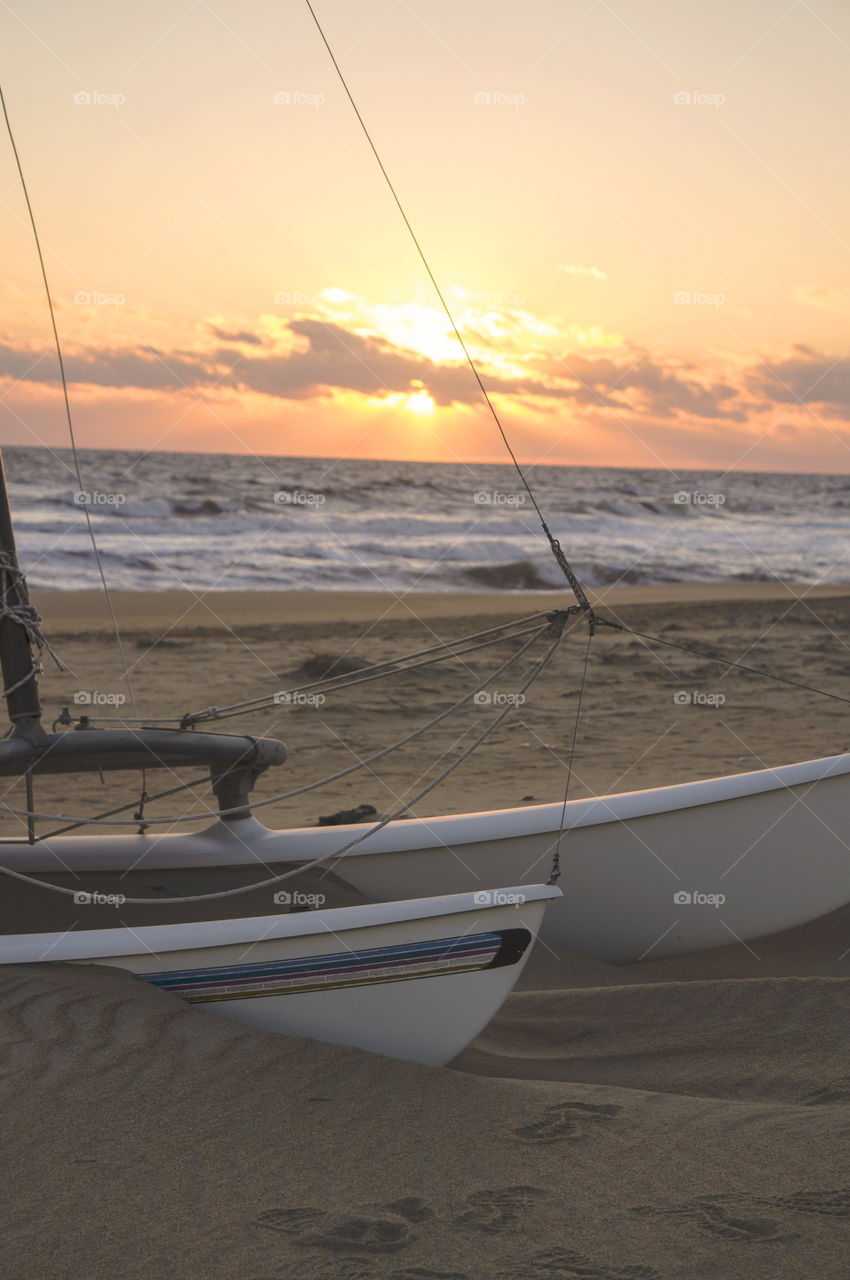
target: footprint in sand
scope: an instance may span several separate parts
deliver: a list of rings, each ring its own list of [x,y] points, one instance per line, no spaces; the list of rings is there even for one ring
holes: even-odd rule
[[[311,1258],[304,1258],[280,1274],[275,1280],[378,1280],[378,1274],[375,1270],[375,1265],[371,1260],[360,1258],[335,1256],[332,1260],[320,1254]]]
[[[594,1104],[579,1102],[564,1102],[547,1107],[539,1120],[513,1130],[513,1134],[519,1139],[532,1143],[551,1143],[563,1139],[583,1136],[587,1129],[595,1125],[606,1122],[623,1111],[623,1107],[612,1104]]]
[[[806,1190],[794,1192],[786,1197],[772,1197],[758,1200],[758,1203],[767,1206],[786,1209],[801,1213],[840,1219],[850,1217],[850,1187],[834,1190],[816,1191]]]
[[[391,1202],[379,1204],[377,1208],[400,1217],[413,1224],[420,1224],[433,1219],[435,1215],[433,1210],[422,1197],[414,1196],[407,1196]],[[438,1273],[426,1273],[430,1275]]]
[[[571,1278],[578,1280],[663,1280],[662,1275],[651,1267],[638,1266],[611,1267],[597,1263],[580,1254],[556,1249],[542,1252],[526,1259],[518,1260],[510,1271],[502,1273],[500,1280],[516,1280],[530,1269],[543,1280],[543,1276]]]
[[[378,1217],[342,1214],[307,1207],[288,1209],[274,1209],[261,1213],[256,1220],[258,1225],[291,1236],[297,1245],[345,1251],[360,1250],[370,1253],[389,1253],[405,1248],[413,1242],[415,1235],[409,1223],[400,1217]]]
[[[391,1272],[386,1280],[472,1280],[468,1274],[455,1271],[450,1272],[414,1267],[414,1268]]]
[[[850,1078],[843,1078],[832,1082],[825,1086],[804,1096],[801,1103],[806,1106],[819,1106],[850,1102]]]
[[[312,1259],[304,1259],[284,1276],[272,1277],[252,1277],[251,1280],[472,1280],[468,1273],[456,1271],[445,1271],[422,1267],[413,1267],[388,1272],[375,1270],[375,1263],[361,1258],[335,1258],[331,1260],[320,1256]],[[514,1280],[518,1280],[518,1273],[514,1273]]]
[[[514,1186],[500,1189],[485,1189],[474,1193],[465,1200],[463,1210],[453,1218],[452,1225],[458,1228],[492,1234],[511,1233],[524,1227],[527,1212],[534,1204],[551,1193],[535,1186]]]
[[[669,1217],[696,1223],[698,1227],[712,1235],[734,1243],[763,1243],[794,1238],[792,1233],[785,1231],[780,1223],[771,1219],[736,1217],[730,1210],[743,1208],[747,1202],[746,1197],[721,1196],[700,1198],[673,1206],[634,1206],[630,1211],[644,1217]]]

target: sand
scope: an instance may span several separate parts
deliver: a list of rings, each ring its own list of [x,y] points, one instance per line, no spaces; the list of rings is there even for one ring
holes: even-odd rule
[[[140,715],[172,717],[268,694],[306,682],[317,658],[355,665],[375,662],[569,603],[565,594],[437,595],[380,596],[374,593],[136,594],[118,592],[115,603]],[[712,662],[603,628],[594,641],[571,793],[575,798],[737,772],[840,752],[850,747],[846,704],[727,669]],[[787,589],[773,582],[621,588],[603,594],[599,612],[644,632],[723,653],[748,664],[850,697],[846,636],[850,619],[850,588]],[[427,667],[330,695],[323,706],[290,705],[215,723],[221,731],[280,737],[289,750],[286,766],[260,779],[256,797],[270,797],[346,767],[400,738],[467,693],[517,650],[503,645],[470,658]],[[468,762],[410,812],[421,814],[451,813],[559,799],[562,795],[584,645],[584,630],[570,633],[526,699]],[[264,821],[271,826],[313,825],[319,816],[369,803],[381,814],[401,808],[480,732],[491,711],[469,705],[399,752],[322,790],[264,809]],[[74,704],[75,692],[126,697],[127,690],[102,597],[93,592],[36,594],[48,634],[68,670],[59,673],[47,661],[42,689],[46,720],[52,721],[63,708],[113,717],[130,708]],[[127,799],[127,778],[39,779],[36,806],[43,812],[76,815],[104,810]],[[521,661],[492,686],[502,696],[519,688]],[[148,812],[165,816],[187,810],[168,799]],[[173,777],[152,774],[148,790],[173,785]],[[22,834],[22,823],[5,819],[2,830]],[[683,693],[697,698],[685,705],[675,699]],[[209,796],[196,810],[209,814]]]
[[[2,1276],[17,1280],[533,1280],[562,1277],[596,1280],[845,1280],[850,1274],[848,993],[850,908],[752,945],[626,967],[537,949],[517,990],[483,1034],[448,1068],[433,1068],[245,1029],[110,969],[47,965],[6,969],[0,995],[0,1083],[6,1184]],[[598,637],[577,756],[575,795],[650,785],[838,752],[850,743],[844,705],[740,674],[723,677],[705,660],[676,656],[672,671],[631,638],[612,633]],[[116,601],[145,713],[169,714],[259,690],[322,654],[373,659],[540,608],[537,597],[407,598],[376,625],[386,598],[228,597],[198,605],[156,643],[191,600],[122,596]],[[611,613],[642,629],[706,647],[850,695],[845,643],[850,595],[833,588],[799,600],[773,583],[728,588],[630,591],[607,603]],[[563,785],[563,759],[572,724],[580,636],[567,640],[539,696],[426,810],[437,812],[555,799]],[[249,722],[250,732],[280,733],[291,747],[283,782],[262,781],[267,794],[388,738],[449,700],[471,677],[458,663],[447,674],[420,673],[315,711],[286,708]],[[38,599],[52,639],[75,671],[43,681],[50,716],[79,688],[113,689],[114,657],[95,604],[54,594]],[[359,802],[383,808],[457,740],[456,730],[383,770],[280,809],[273,820],[314,822],[319,814]],[[114,787],[57,780],[51,802],[84,807]],[[726,693],[722,706],[673,703],[679,688]]]

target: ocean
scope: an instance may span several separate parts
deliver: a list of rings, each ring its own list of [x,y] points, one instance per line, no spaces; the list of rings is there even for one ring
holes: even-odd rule
[[[33,588],[78,589],[100,585],[82,511],[88,504],[110,587],[142,590],[331,589],[454,591],[536,591],[564,585],[530,502],[510,465],[287,458],[221,454],[80,450],[83,488],[76,482],[69,450],[7,446],[4,452],[21,563]],[[726,580],[850,582],[850,476],[541,466],[527,470],[542,511],[585,585]]]

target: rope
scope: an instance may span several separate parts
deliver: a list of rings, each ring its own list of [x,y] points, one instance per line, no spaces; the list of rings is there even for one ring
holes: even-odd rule
[[[212,893],[170,898],[125,898],[125,904],[148,906],[174,905],[218,900],[242,895],[292,879],[322,864],[328,864],[327,871],[353,848],[374,835],[419,802],[464,763],[469,757],[519,704],[518,700],[538,677],[548,663],[561,641],[559,634],[534,666],[529,676],[520,688],[514,701],[508,702],[500,713],[456,760],[415,796],[338,850],[319,856],[283,873],[249,885]],[[17,880],[72,897],[76,890],[52,884],[6,867],[0,867],[0,873],[6,874]]]
[[[33,234],[46,296],[61,379],[66,419],[70,441],[75,475],[81,492],[84,487],[73,426],[63,357],[46,270],[36,223],[22,166],[2,90],[0,85],[0,103],[17,168]],[[87,528],[108,608],[124,671],[124,676],[134,714],[137,714],[135,697],[125,652],[95,536],[88,505],[84,504],[83,509]]]
[[[7,619],[14,622],[23,628],[35,653],[30,671],[12,685],[4,689],[0,697],[7,698],[42,671],[42,658],[45,651],[51,656],[60,671],[65,669],[41,630],[42,618],[30,601],[25,580],[14,556],[0,549],[0,572],[3,578],[3,588],[0,594],[0,620]]]
[[[685,644],[644,633],[621,623],[598,616],[596,621],[600,624],[635,636],[639,638],[670,647],[679,649],[704,659],[720,663],[730,668],[736,668],[748,673],[801,689],[811,693],[845,703],[850,705],[850,697],[846,697],[833,692],[821,689],[796,680],[744,664],[720,655],[710,653]]]
[[[558,540],[554,538],[543,515],[536,498],[511,446],[498,414],[441,289],[437,281],[369,131],[354,99],[310,0],[304,0],[326,49],[338,77],[410,236],[479,388],[488,409],[497,427],[515,469],[534,507],[555,559],[564,573],[580,607],[593,626],[593,610],[579,581],[568,561]]]
[[[188,714],[180,720],[181,727],[188,728],[208,720],[227,719],[250,712],[268,709],[297,694],[320,688],[333,692],[385,677],[431,665],[456,657],[461,657],[502,642],[520,638],[533,632],[538,633],[538,628],[529,627],[496,636],[461,649],[456,647],[497,632],[507,632],[507,628],[519,628],[526,620],[530,622],[550,614],[540,613],[453,641],[444,641],[437,645],[397,658],[366,666],[353,675],[330,676],[283,691],[271,696],[267,695],[221,708],[211,707],[201,712]],[[430,654],[443,651],[418,663],[411,660],[425,654]]]
[[[592,626],[588,632],[581,679],[578,694],[574,726],[568,761],[564,792],[557,837],[555,843],[549,878],[546,884],[555,885],[560,877],[560,851],[565,829],[566,811],[573,772],[573,765],[581,714],[583,698],[586,685],[592,640],[594,632]]]
[[[538,629],[533,637],[499,667],[491,673],[478,689],[471,690],[449,708],[439,713],[426,723],[395,742],[358,762],[336,773],[286,792],[277,794],[261,801],[252,801],[251,810],[287,800],[324,786],[369,765],[421,736],[471,699],[480,688],[490,683],[521,657],[535,640],[541,636],[551,634],[552,621],[546,627]],[[0,812],[52,821],[66,822],[73,826],[91,825],[136,826],[135,820],[108,821],[107,817],[78,819],[63,815],[45,814],[16,809],[0,802]],[[223,817],[240,812],[242,808],[224,810],[208,810],[206,815],[201,814],[145,819],[147,825],[173,825],[183,822],[195,822],[204,816]],[[126,804],[123,808],[133,807]]]
[[[139,801],[131,801],[101,813],[92,819],[78,820],[69,820],[67,825],[39,836],[32,843],[42,843],[66,832],[94,823],[104,822],[113,815],[134,808]],[[151,803],[200,785],[204,783],[210,783],[208,777],[200,777],[152,795],[145,794],[145,802]],[[132,825],[136,825],[138,818],[134,817]],[[32,814],[31,817],[38,817],[42,815]],[[147,819],[144,826],[150,825]]]

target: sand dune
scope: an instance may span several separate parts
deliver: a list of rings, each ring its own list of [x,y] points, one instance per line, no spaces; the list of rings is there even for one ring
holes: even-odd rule
[[[0,1083],[7,1176],[3,1276],[65,1280],[290,1280],[543,1280],[550,1276],[614,1280],[670,1280],[681,1277],[804,1278],[845,1277],[850,1215],[845,1139],[850,1117],[841,1044],[846,1037],[846,981],[812,979],[628,985],[515,995],[503,1016],[458,1063],[462,1070],[436,1069],[258,1032],[194,1009],[116,970],[47,965],[7,970],[0,1005]],[[483,1073],[519,1074],[523,1065],[534,1079],[488,1078]]]

